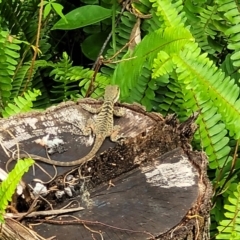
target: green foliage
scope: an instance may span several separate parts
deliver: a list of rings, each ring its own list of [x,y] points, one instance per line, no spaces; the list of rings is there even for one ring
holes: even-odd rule
[[[240,184],[234,183],[229,187],[228,191],[227,196],[225,199],[224,207],[225,211],[224,213],[225,219],[221,220],[220,222],[220,226],[218,226],[219,233],[216,237],[216,239],[220,239],[237,240],[240,238],[240,230],[238,226],[239,225],[240,217],[240,211],[239,207],[240,203]]]
[[[233,48],[231,44],[238,35],[232,39],[229,33],[235,34],[234,29],[239,29],[237,9],[236,4],[228,1],[223,4],[218,3],[210,5],[204,2],[185,1],[184,9],[180,1],[152,1],[156,14],[143,25],[145,30],[153,22],[154,30],[147,34],[132,53],[127,52],[118,65],[114,73],[113,82],[121,86],[121,100],[131,102],[138,102],[146,106],[148,111],[157,110],[165,114],[171,112],[177,112],[183,120],[195,111],[199,111],[199,117],[197,121],[199,128],[195,136],[195,143],[207,153],[209,160],[209,167],[215,172],[212,178],[217,192],[235,183],[238,179],[236,175],[229,176],[231,169],[237,172],[240,166],[231,166],[233,159],[230,155],[233,150],[232,139],[240,139],[240,121],[239,78],[237,64],[238,60],[236,52],[237,48]],[[217,227],[224,223],[224,214],[222,218],[217,217],[217,211],[213,211],[213,222]],[[227,27],[234,25],[238,26],[231,31]],[[233,225],[237,228],[238,221],[234,221]],[[223,207],[219,200],[217,208]],[[233,49],[232,53],[223,49]],[[235,20],[228,16],[237,16]],[[215,228],[212,233],[217,233]],[[223,60],[222,66],[218,67]],[[226,196],[221,196],[224,200]],[[223,13],[224,8],[227,12]]]
[[[0,79],[1,77],[0,86],[0,107],[4,105],[7,101],[11,94],[12,85],[11,83],[12,79],[11,78],[14,74],[14,72],[16,68],[17,63],[16,59],[19,58],[19,49],[20,51],[19,41],[15,40],[11,41],[11,37],[7,31],[1,31],[0,34],[0,56],[1,54],[0,61]]]
[[[38,8],[39,1],[34,0],[28,1],[22,1],[18,0],[14,1],[3,0],[0,4],[1,19],[0,20],[1,27],[0,34],[0,50],[1,54],[0,65],[1,72],[0,91],[0,116],[2,110],[10,103],[14,104],[14,98],[18,96],[23,96],[26,91],[31,90],[37,85],[37,87],[42,93],[41,98],[36,99],[36,104],[38,107],[49,106],[49,100],[47,96],[47,90],[42,81],[38,81],[40,76],[39,67],[33,60],[35,50],[41,54],[42,59],[46,59],[50,56],[45,53],[51,48],[47,40],[47,30],[45,27],[40,34],[41,39],[39,42],[39,51],[34,45],[36,40],[37,30],[37,20],[39,9]],[[11,34],[8,30],[6,29],[11,29]]]
[[[51,11],[52,10],[56,11],[57,14],[66,22],[67,22],[66,18],[63,14],[62,12],[63,8],[64,7],[60,4],[55,2],[57,1],[55,0],[51,0],[47,1],[43,1],[44,8],[44,12],[43,16],[45,20],[48,15],[49,17],[49,15]],[[41,4],[40,2],[39,6]]]
[[[88,5],[86,6],[80,7],[70,12],[65,16],[66,20],[62,18],[54,25],[52,29],[55,30],[55,29],[70,30],[74,29],[79,28],[97,23],[111,17],[112,13],[113,12],[109,9],[104,8],[100,6],[92,5]]]
[[[29,167],[33,165],[34,161],[31,159],[27,159],[23,160],[19,160],[12,171],[8,174],[8,176],[0,185],[0,222],[3,223],[4,223],[4,216],[5,210],[8,205],[8,202],[11,201],[13,195],[17,187],[17,186],[21,179],[24,173],[28,171]]]
[[[27,112],[31,110],[33,106],[33,103],[31,103],[37,99],[35,98],[41,94],[41,93],[39,90],[33,89],[33,92],[29,90],[28,92],[24,92],[24,96],[22,98],[21,96],[15,97],[13,101],[15,103],[8,103],[7,105],[2,112],[3,117],[8,117],[13,115],[19,113]]]
[[[219,234],[216,239],[237,239],[239,225],[237,215],[240,162],[232,153],[240,137],[240,93],[239,89],[240,45],[240,26],[239,3],[232,0],[217,1],[177,0],[149,0],[131,1],[126,11],[116,0],[110,4],[108,0],[99,1],[87,0],[81,1],[83,6],[73,7],[73,2],[64,4],[68,13],[65,17],[61,13],[63,6],[53,0],[44,3],[44,13],[46,23],[41,26],[39,49],[43,53],[33,62],[34,46],[37,34],[37,24],[39,1],[11,1],[3,0],[0,4],[2,30],[0,32],[0,110],[3,116],[30,109],[32,102],[34,107],[45,107],[50,104],[86,96],[90,92],[92,97],[100,97],[103,93],[105,86],[110,83],[118,84],[121,89],[121,100],[131,103],[137,102],[145,106],[148,111],[158,111],[165,115],[169,113],[177,113],[180,119],[184,120],[197,110],[199,114],[197,121],[199,128],[195,135],[194,146],[205,151],[209,160],[209,174],[214,185],[215,195],[213,199],[215,206],[212,212],[212,236]],[[102,54],[104,58],[94,66],[100,69],[99,74],[89,68],[88,61],[84,67],[73,61],[71,53],[75,50],[66,51],[61,45],[67,39],[54,41],[65,34],[71,39],[67,44],[78,45],[85,57],[91,60],[95,61],[102,46],[106,45]],[[152,18],[143,18],[138,29],[141,33],[142,41],[135,46],[129,46],[136,28],[139,15],[152,13]],[[42,94],[33,103],[34,97],[25,94],[34,92],[34,88],[40,90]],[[77,29],[77,34],[82,36],[76,39],[69,34],[74,31],[59,31],[55,29]],[[8,13],[17,14],[20,18],[10,18]],[[12,38],[7,29],[11,30],[17,37]],[[112,35],[111,41],[107,42],[106,37]],[[57,22],[56,12],[62,19]],[[84,57],[77,53],[77,60]],[[218,213],[224,207],[225,212]]]
[[[231,55],[231,60],[233,61],[233,65],[237,67],[240,67],[240,60],[239,62],[240,54],[240,47],[239,43],[240,39],[240,31],[239,27],[240,23],[239,6],[239,5],[240,4],[233,0],[231,1],[217,1],[218,5],[218,10],[222,15],[222,19],[225,23],[224,29],[223,32],[228,39],[229,37],[228,41],[227,48],[233,51]]]
[[[53,92],[57,98],[50,99],[54,102],[65,101],[69,99],[74,98],[81,97],[79,94],[78,86],[82,87],[81,92],[84,97],[86,92],[89,87],[94,71],[81,67],[76,66],[72,66],[72,64],[67,54],[64,51],[62,59],[58,63],[54,64],[49,64],[53,69],[50,73],[54,80],[57,84],[53,86],[52,94]],[[105,86],[109,83],[110,79],[103,75],[99,73],[96,75],[95,84],[97,88],[93,93],[91,97],[98,97],[103,94]]]
[[[76,83],[75,83],[77,79],[72,78],[68,77],[69,71],[72,65],[71,62],[66,53],[64,53],[62,59],[57,63],[53,65],[54,69],[50,72],[50,76],[54,76],[54,80],[57,84],[53,86],[53,88],[52,93],[56,94],[56,98],[52,99],[53,102],[58,101],[63,101],[69,99],[69,96],[73,94],[75,95],[78,91],[73,89],[77,87]]]

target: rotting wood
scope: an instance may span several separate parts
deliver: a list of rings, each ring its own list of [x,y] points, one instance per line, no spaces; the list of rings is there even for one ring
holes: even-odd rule
[[[211,191],[211,186],[206,175],[206,166],[207,160],[204,154],[192,151],[190,143],[196,127],[193,123],[194,117],[184,123],[180,124],[174,115],[169,116],[164,120],[161,115],[154,113],[148,113],[138,105],[118,104],[126,109],[126,116],[122,118],[116,118],[116,123],[122,127],[120,132],[126,137],[115,145],[107,139],[95,158],[81,167],[81,183],[85,183],[85,178],[89,177],[89,185],[85,185],[90,194],[90,199],[78,197],[79,201],[86,204],[88,210],[72,215],[80,218],[81,231],[79,237],[83,239],[92,239],[92,233],[82,225],[83,219],[95,231],[102,230],[104,239],[114,239],[114,235],[119,239],[129,239],[130,234],[135,239],[146,239],[146,236],[137,232],[149,232],[160,239],[199,239],[204,240],[208,239],[209,214]],[[62,160],[71,161],[87,154],[94,140],[90,137],[83,137],[77,125],[84,125],[87,119],[93,116],[80,108],[82,102],[98,106],[102,102],[85,99],[77,103],[69,102],[53,107],[42,113],[36,112],[25,114],[0,121],[2,127],[12,132],[16,139],[12,138],[6,131],[0,131],[0,137],[4,146],[8,149],[16,148],[16,141],[20,143],[19,147],[30,153],[45,156],[45,148],[34,142],[35,139],[41,139],[50,132],[50,139],[54,138],[63,140],[60,153],[53,154],[51,158],[61,161]],[[69,239],[74,237],[76,226],[62,226],[62,230],[57,226],[51,226],[51,230],[45,237],[51,236],[54,231],[59,233],[58,240],[65,239],[63,232],[68,231]],[[107,225],[114,225],[116,229],[104,227],[100,224],[92,226],[89,221],[105,223]],[[51,186],[64,184],[64,178],[60,176]],[[8,158],[4,151],[0,151],[0,158],[4,164]],[[40,234],[48,228],[45,224],[36,228]],[[24,178],[26,182],[30,182],[33,177],[30,172]],[[57,167],[60,175],[66,172],[66,168]],[[36,177],[46,180],[37,168]],[[112,188],[107,185],[110,180],[115,184]],[[128,232],[127,229],[137,230],[136,234]],[[50,172],[51,167],[41,163]],[[125,216],[124,220],[120,216]]]

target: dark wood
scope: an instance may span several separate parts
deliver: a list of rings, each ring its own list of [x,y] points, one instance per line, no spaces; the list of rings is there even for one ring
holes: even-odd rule
[[[57,240],[66,239],[94,239],[115,239],[149,239],[154,237],[158,239],[209,239],[208,233],[211,186],[206,175],[206,166],[207,160],[204,154],[192,151],[190,143],[196,127],[194,123],[195,116],[180,124],[175,115],[171,115],[164,119],[161,115],[154,113],[148,113],[141,107],[137,105],[117,104],[126,109],[126,116],[115,119],[115,124],[121,125],[121,132],[125,137],[117,143],[112,143],[107,139],[94,159],[81,167],[81,178],[76,188],[76,198],[86,210],[71,214],[79,218],[79,220],[70,219],[70,226],[66,218],[57,218],[52,222],[46,223],[34,228],[39,234],[47,238],[55,234]],[[69,102],[58,105],[43,112],[34,112],[13,117],[7,120],[0,120],[0,124],[5,130],[0,130],[0,137],[5,148],[14,150],[18,141],[21,150],[26,151],[30,154],[45,156],[45,148],[34,142],[35,139],[39,139],[51,132],[50,139],[57,138],[64,140],[64,144],[59,147],[60,153],[51,154],[52,159],[62,161],[71,161],[86,155],[91,148],[94,138],[81,136],[81,132],[77,125],[83,126],[92,115],[81,108],[81,103],[87,103],[97,107],[102,103],[87,98],[76,103]],[[51,184],[45,184],[48,188],[53,186],[62,187],[62,175],[72,168],[58,167],[58,177]],[[38,168],[34,177],[31,171],[24,176],[24,181],[31,183],[34,178],[39,178],[45,181],[50,180]],[[51,192],[46,198],[57,208],[71,200],[65,197],[61,203],[54,201],[54,197]],[[1,149],[0,154],[2,168],[9,157]],[[52,166],[42,163],[41,164],[47,171],[53,174]],[[77,170],[72,173],[76,177],[80,177]],[[65,220],[67,225],[60,226]],[[114,186],[109,186],[110,179]],[[11,131],[13,138],[7,130]]]

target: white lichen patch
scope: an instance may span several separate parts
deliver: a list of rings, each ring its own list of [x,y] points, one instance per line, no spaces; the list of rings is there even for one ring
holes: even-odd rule
[[[49,148],[58,147],[60,145],[64,144],[63,140],[57,137],[53,137],[55,138],[52,140],[49,139],[49,134],[45,136],[40,139],[40,138],[35,140],[34,142],[41,145],[41,146],[45,146]]]
[[[80,120],[81,118],[79,112],[79,110],[75,108],[70,108],[72,109],[64,109],[60,112],[62,113],[58,113],[58,118],[60,114],[61,116],[62,114],[62,118],[66,121],[71,122],[77,121],[75,120]]]
[[[51,124],[44,124],[44,125],[43,129],[40,129],[43,134],[43,132],[54,135],[58,135],[59,131],[60,130],[62,130],[57,126],[51,126]],[[36,133],[35,131],[34,134]],[[48,121],[47,123],[49,123]]]
[[[165,188],[180,187],[180,188],[193,186],[196,182],[196,178],[197,174],[194,170],[187,158],[181,156],[181,160],[175,163],[162,163],[158,165],[157,164],[154,168],[144,167],[143,166],[142,171],[145,175],[148,183],[152,184],[151,185],[160,187]]]
[[[29,125],[32,129],[36,129],[37,128],[36,125],[37,121],[38,123],[38,119],[36,118],[26,118],[25,121],[25,125]]]
[[[44,127],[52,128],[55,124],[56,123],[52,120],[46,119],[48,120],[43,121],[42,124]]]

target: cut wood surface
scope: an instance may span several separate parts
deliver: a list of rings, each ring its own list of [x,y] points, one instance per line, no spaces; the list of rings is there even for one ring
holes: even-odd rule
[[[126,116],[115,119],[115,123],[121,126],[120,134],[124,136],[119,142],[113,143],[107,138],[96,156],[90,161],[73,171],[73,167],[57,167],[57,176],[51,183],[45,184],[47,189],[52,189],[45,198],[56,208],[63,206],[74,199],[78,201],[84,210],[69,214],[68,218],[60,216],[49,220],[28,218],[29,222],[46,222],[33,228],[37,233],[46,238],[54,236],[59,240],[66,239],[122,239],[208,239],[209,215],[211,192],[211,186],[206,175],[207,156],[200,152],[192,151],[190,142],[196,128],[193,116],[181,125],[173,114],[164,119],[161,115],[154,113],[148,113],[138,105],[118,104],[116,107],[124,107],[126,111]],[[59,161],[71,161],[81,158],[89,152],[94,141],[94,136],[82,136],[81,129],[86,123],[87,119],[95,116],[81,108],[81,104],[91,104],[95,107],[99,107],[102,102],[85,99],[77,102],[66,102],[42,112],[32,112],[0,120],[1,127],[0,132],[1,145],[0,156],[0,167],[4,169],[7,161],[13,153],[17,155],[19,151],[46,157],[46,146],[42,146],[47,142],[48,146],[47,150],[51,153],[50,158]],[[30,171],[24,176],[23,180],[34,187],[33,179],[40,179],[48,182],[51,178],[36,166],[35,172]],[[74,188],[72,197],[63,196],[57,199],[55,193],[70,186]],[[52,176],[54,176],[54,168],[50,165],[36,161]],[[72,179],[77,179],[75,184],[69,184],[68,179],[71,174]],[[50,206],[43,201],[41,207],[46,208]],[[65,175],[68,171],[72,171],[69,175]],[[10,168],[15,164],[12,162]]]

